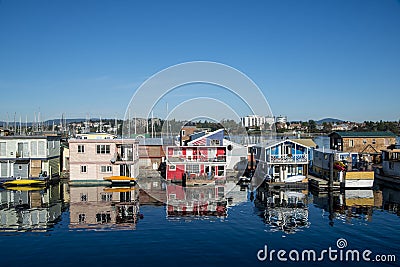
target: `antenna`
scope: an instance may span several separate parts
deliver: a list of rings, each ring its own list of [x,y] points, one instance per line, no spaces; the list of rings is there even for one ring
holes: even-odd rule
[[[13,131],[14,129],[14,134],[16,134],[16,111],[14,114],[14,128]]]
[[[130,107],[128,110],[128,138],[131,138],[131,124],[130,111]],[[136,135],[136,132],[135,133]]]
[[[115,129],[115,135],[117,135],[118,131],[117,115],[115,115],[115,127],[114,125]]]
[[[26,114],[25,123],[25,135],[29,134],[28,133],[28,118]]]
[[[136,112],[134,115],[134,130],[136,136],[137,133],[137,123]]]

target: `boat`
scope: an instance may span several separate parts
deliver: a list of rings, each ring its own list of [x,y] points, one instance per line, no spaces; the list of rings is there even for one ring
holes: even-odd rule
[[[307,176],[301,175],[294,175],[296,176],[291,176],[286,178],[285,182],[288,183],[302,182],[306,177]]]
[[[45,181],[41,180],[27,179],[16,178],[15,180],[8,181],[3,183],[3,186],[7,187],[10,186],[44,186],[46,185]]]
[[[109,193],[121,193],[133,191],[138,189],[134,187],[112,187],[110,188],[104,188],[103,191]]]
[[[7,186],[6,188],[7,190],[18,191],[39,191],[44,189],[47,188],[43,185],[44,186]]]
[[[372,188],[374,183],[374,171],[350,171],[352,172],[347,172],[345,173],[344,186],[346,188]]]
[[[136,178],[125,176],[111,176],[107,177],[102,178],[106,181],[110,181],[112,183],[121,183],[136,184]]]

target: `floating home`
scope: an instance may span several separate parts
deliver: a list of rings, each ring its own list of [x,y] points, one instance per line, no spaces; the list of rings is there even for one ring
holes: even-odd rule
[[[60,172],[60,143],[61,137],[58,135],[48,135],[44,136],[0,136],[0,177],[5,178],[15,177],[26,178],[51,178],[58,177]]]
[[[92,183],[96,184],[103,183],[108,183],[104,178],[121,176],[122,177],[134,178],[138,176],[139,172],[139,155],[138,142],[134,139],[86,139],[69,139],[69,150],[70,154],[69,158],[70,174],[70,180],[71,184],[78,183]]]
[[[224,130],[221,129],[211,133],[198,133],[189,139],[186,146],[171,146],[167,147],[166,160],[166,179],[173,182],[181,182],[196,183],[196,181],[211,182],[215,180],[226,180],[227,158],[228,147],[223,145]]]
[[[338,132],[333,132],[329,135],[330,139],[330,149],[339,151],[340,152],[346,152],[351,153],[355,157],[357,153],[362,161],[366,161],[374,163],[380,163],[381,157],[381,150],[388,148],[388,146],[392,145],[396,143],[396,135],[389,131],[385,132],[356,132],[336,131]],[[355,162],[354,157],[351,162]]]
[[[298,181],[302,181],[307,177],[308,171],[308,167],[311,156],[311,146],[315,146],[315,143],[310,140],[302,141],[295,139],[288,139],[284,140],[273,140],[260,145],[254,146],[254,152],[258,168],[265,174],[265,176],[273,182],[289,182],[295,177],[299,179]]]
[[[333,182],[339,182],[343,188],[370,188],[373,186],[374,178],[374,172],[372,169],[372,164],[365,162],[359,162],[357,153],[342,152],[340,151],[328,149],[315,149],[313,154],[312,169],[313,174],[326,180],[330,180],[331,170],[332,167],[333,178],[332,176]]]
[[[400,184],[400,144],[396,144],[387,149],[382,150],[382,167],[377,169],[375,177],[380,180],[386,181],[391,183]]]

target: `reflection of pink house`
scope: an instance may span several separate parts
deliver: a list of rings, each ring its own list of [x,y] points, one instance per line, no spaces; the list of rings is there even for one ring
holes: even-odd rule
[[[167,163],[166,176],[167,180],[181,182],[185,173],[188,180],[193,179],[211,180],[222,179],[226,178],[226,168],[227,164],[226,157],[226,146],[176,146],[172,147],[167,147]]]

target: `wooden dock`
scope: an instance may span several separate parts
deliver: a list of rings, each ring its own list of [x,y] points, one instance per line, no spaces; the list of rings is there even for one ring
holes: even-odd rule
[[[308,183],[304,182],[289,183],[281,182],[266,182],[265,184],[268,190],[269,189],[307,189],[308,187]]]
[[[328,191],[329,189],[329,181],[325,179],[320,178],[309,175],[308,174],[309,183],[310,187],[318,191]],[[333,182],[333,187],[330,189],[333,191],[339,191],[341,187],[340,182]]]

